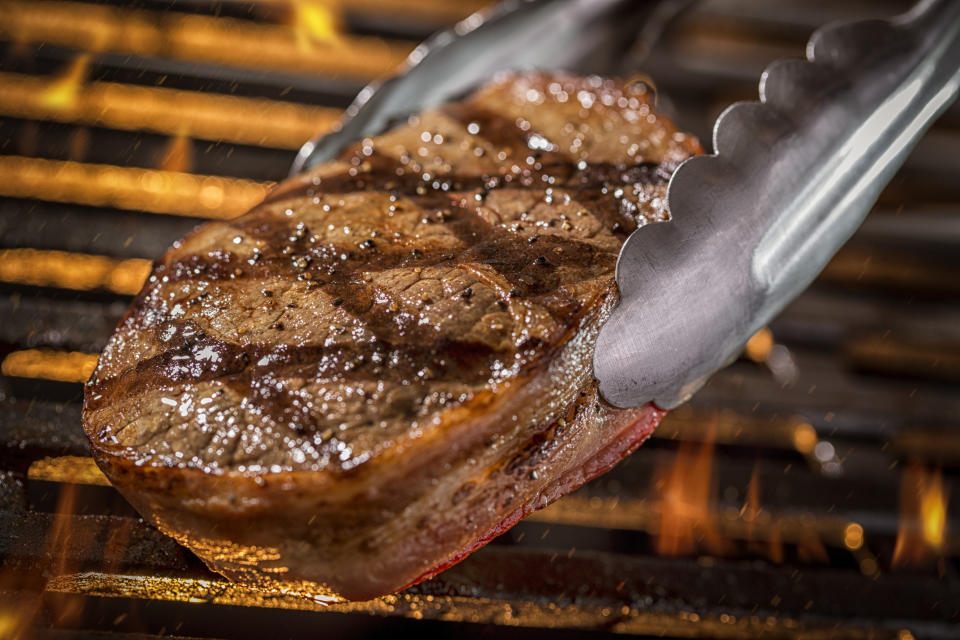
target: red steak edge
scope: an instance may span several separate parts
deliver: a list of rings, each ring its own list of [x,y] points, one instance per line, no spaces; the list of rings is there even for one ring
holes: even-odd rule
[[[643,414],[624,428],[611,443],[586,461],[580,467],[566,471],[552,484],[511,513],[478,538],[475,542],[428,571],[403,588],[407,588],[431,578],[460,562],[498,536],[508,531],[526,516],[540,508],[540,503],[545,499],[550,503],[612,469],[619,462],[634,451],[649,438],[667,412],[651,404],[646,406]]]

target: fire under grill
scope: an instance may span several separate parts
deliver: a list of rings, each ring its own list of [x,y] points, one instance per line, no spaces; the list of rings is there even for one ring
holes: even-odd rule
[[[0,638],[286,637],[319,632],[348,638],[410,632],[473,638],[495,632],[506,637],[628,634],[671,637],[954,638],[960,634],[960,111],[953,107],[920,144],[861,229],[816,282],[688,405],[670,414],[651,441],[611,472],[529,518],[459,565],[403,593],[368,602],[323,606],[292,596],[261,593],[225,582],[187,551],[142,521],[96,469],[80,427],[81,385],[156,255],[203,219],[239,216],[286,174],[298,144],[332,124],[362,83],[395,67],[419,39],[484,4],[435,0],[280,1],[255,3],[158,0],[99,2],[0,2]],[[812,29],[832,19],[891,15],[908,6],[900,1],[705,0],[670,27],[642,70],[657,83],[662,108],[706,141],[718,111],[735,100],[754,99],[760,71],[774,58],[799,55]]]

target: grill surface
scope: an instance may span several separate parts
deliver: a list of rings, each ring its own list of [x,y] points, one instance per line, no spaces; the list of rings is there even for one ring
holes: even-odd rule
[[[670,637],[945,638],[960,635],[960,158],[960,108],[950,110],[919,146],[865,224],[816,282],[687,406],[670,414],[654,438],[615,470],[531,517],[472,557],[427,583],[373,602],[321,607],[293,597],[266,596],[226,583],[186,551],[140,520],[93,465],[79,424],[81,385],[153,258],[202,219],[238,216],[286,173],[298,144],[331,124],[362,82],[395,66],[420,38],[483,4],[434,0],[366,0],[343,3],[343,33],[327,32],[323,4],[132,0],[128,2],[0,2],[0,564],[0,637],[91,638],[295,636],[319,631],[345,637],[415,633],[471,637],[495,632],[508,637],[628,634]],[[905,2],[706,0],[670,28],[643,69],[659,86],[662,108],[705,141],[718,111],[734,100],[755,99],[758,74],[773,58],[799,55],[812,28],[832,19],[890,15],[904,9]]]

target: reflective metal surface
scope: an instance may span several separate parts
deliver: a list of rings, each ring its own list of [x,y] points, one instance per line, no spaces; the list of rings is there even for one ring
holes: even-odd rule
[[[815,277],[858,226],[925,129],[956,97],[960,83],[960,1],[936,0],[921,3],[899,18],[827,26],[814,34],[807,47],[807,60],[778,61],[766,69],[760,82],[760,103],[737,103],[722,114],[714,127],[714,156],[695,157],[681,166],[671,180],[667,199],[673,220],[637,230],[622,248],[616,273],[623,300],[600,333],[594,365],[604,398],[623,408],[651,401],[669,409],[687,400],[715,371],[734,359],[750,336],[770,320]]]

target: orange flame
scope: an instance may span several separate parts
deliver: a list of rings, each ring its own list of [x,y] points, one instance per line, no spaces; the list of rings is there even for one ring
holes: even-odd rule
[[[655,483],[656,500],[660,508],[660,519],[656,542],[657,553],[667,555],[680,555],[694,553],[701,545],[712,553],[723,554],[727,545],[718,528],[715,513],[715,501],[712,489],[712,465],[715,431],[715,424],[711,423],[703,442],[696,446],[686,443],[681,444],[670,468],[658,474],[658,479]]]
[[[41,104],[49,108],[66,110],[75,106],[79,92],[86,78],[90,62],[90,54],[86,53],[80,55],[72,61],[65,71],[48,86],[41,97]]]
[[[758,465],[755,464],[748,484],[747,493],[747,499],[741,512],[741,516],[747,523],[747,532],[748,540],[754,540],[754,529],[761,510],[759,504],[759,488]]]
[[[80,612],[83,605],[80,600],[63,598],[60,594],[53,594],[47,598],[27,596],[17,602],[16,608],[6,609],[0,606],[0,638],[17,640],[15,639],[32,637],[32,629],[36,621],[45,611],[49,612],[55,623],[70,623]],[[72,529],[70,525],[70,518],[76,511],[76,485],[61,485],[56,511],[45,547],[45,555],[48,559],[40,569],[43,574],[58,575],[73,572],[75,568],[69,558],[68,551],[69,547],[77,542],[71,540]],[[0,576],[2,583],[16,583],[17,578],[15,573],[11,572]]]
[[[293,27],[298,48],[303,53],[311,52],[315,44],[341,46],[343,42],[341,36],[342,13],[339,0],[291,0],[293,4]]]
[[[892,560],[892,567],[923,566],[942,556],[946,533],[948,492],[945,490],[940,469],[929,471],[922,464],[913,463],[902,473],[900,499],[900,517],[897,537]]]
[[[161,154],[157,169],[165,171],[188,173],[192,170],[194,162],[193,157],[193,149],[191,139],[182,134],[179,134],[172,138]]]
[[[778,564],[782,563],[784,558],[783,539],[783,533],[780,521],[772,519],[770,513],[762,509],[760,505],[759,465],[755,463],[748,485],[746,499],[739,516],[746,522],[746,539],[750,550],[761,555],[766,555],[773,563]],[[761,521],[765,526],[760,527]]]

